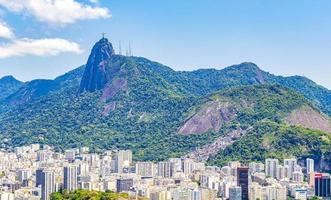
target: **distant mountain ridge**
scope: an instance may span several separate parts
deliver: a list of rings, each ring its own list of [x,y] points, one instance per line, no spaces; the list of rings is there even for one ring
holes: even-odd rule
[[[116,55],[108,39],[103,38],[94,45],[86,65],[80,67],[53,80],[37,80],[24,83],[14,90],[7,92],[7,96],[0,100],[0,134],[1,146],[7,148],[35,142],[50,144],[60,149],[84,145],[90,146],[95,151],[112,148],[132,149],[137,158],[141,160],[159,160],[175,156],[183,156],[199,147],[212,143],[223,135],[235,130],[248,131],[244,138],[252,139],[249,127],[255,127],[263,137],[268,132],[265,127],[278,131],[289,131],[308,143],[312,142],[305,138],[305,134],[320,135],[327,139],[331,110],[331,91],[303,77],[280,77],[261,70],[253,63],[244,63],[228,67],[222,70],[204,69],[187,72],[178,72],[168,67],[141,57]],[[316,152],[316,159],[321,160],[331,155],[327,149],[331,144],[317,136],[320,145],[305,147],[308,151],[296,151],[304,146],[300,143],[294,144],[291,152],[278,145],[275,152],[285,151],[301,158]],[[297,113],[308,113],[300,109],[300,104],[314,111],[314,120],[299,118]],[[263,148],[264,156],[268,156],[269,149],[262,147],[256,148]],[[232,145],[218,153],[224,155]],[[214,154],[217,165],[223,162]],[[242,140],[239,136],[233,144],[237,145]],[[302,123],[309,122],[310,126],[302,127]],[[224,102],[224,97],[233,100]],[[262,159],[257,156],[249,159]],[[278,126],[285,127],[278,130]],[[240,102],[232,104],[235,100]]]
[[[0,101],[8,96],[13,93],[17,91],[23,84],[23,82],[17,80],[12,76],[7,76],[0,78]]]

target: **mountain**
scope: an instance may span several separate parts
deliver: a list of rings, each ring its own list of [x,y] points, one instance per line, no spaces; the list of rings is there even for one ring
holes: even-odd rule
[[[21,87],[23,83],[22,82],[17,80],[12,76],[6,76],[0,79],[0,101],[5,98],[11,94],[15,92]]]
[[[20,105],[24,105],[26,103],[47,95],[53,91],[61,90],[64,88],[70,88],[74,82],[79,84],[83,72],[86,67],[82,66],[72,71],[53,80],[39,79],[24,83],[19,84],[19,86],[12,90],[11,94],[8,95],[1,100],[0,98],[0,103],[4,106]],[[71,91],[74,93],[76,91]]]
[[[302,95],[281,86],[273,85],[256,85],[228,89],[217,92],[206,98],[205,102],[195,107],[182,126],[179,130],[180,134],[188,135],[195,134],[202,134],[210,130],[220,133],[214,141],[221,141],[223,145],[214,144],[210,145],[206,145],[189,155],[189,157],[202,160],[207,160],[212,164],[222,165],[231,160],[235,159],[244,162],[247,160],[254,161],[264,160],[269,157],[276,157],[280,159],[293,156],[301,158],[312,157],[323,166],[330,161],[331,151],[331,122],[329,118],[315,108],[313,104]]]
[[[316,163],[315,167],[319,170],[331,170],[330,166],[331,150],[331,137],[329,133],[307,129],[300,126],[290,126],[284,123],[278,123],[268,120],[262,120],[252,126],[248,132],[238,140],[234,141],[231,145],[217,152],[217,154],[209,157],[208,162],[211,164],[222,165],[228,161],[235,160],[239,160],[243,162],[252,161],[260,161],[271,157],[281,159],[292,157],[297,157],[302,162],[307,158],[313,158]]]
[[[312,102],[324,112],[330,116],[331,114],[331,91],[319,85],[318,85],[311,80],[307,78],[299,76],[284,77],[280,76],[275,76],[268,73],[264,73],[266,78],[267,83],[276,83],[284,86],[294,90],[305,95],[305,97],[312,101]]]
[[[7,101],[8,103],[15,104],[22,104],[31,100],[45,95],[49,92],[57,88],[58,84],[54,81],[50,80],[34,80],[30,82],[22,85],[17,91],[6,97],[4,101]]]
[[[106,75],[112,75],[106,73],[108,62],[108,61],[111,57],[111,56],[115,54],[114,51],[112,44],[105,38],[103,38],[95,44],[89,57],[86,66],[84,74],[81,81],[80,88],[80,92],[87,91],[93,92],[94,91],[101,89],[103,89],[108,80],[107,81],[108,76]]]
[[[272,146],[274,141],[282,141],[287,137],[281,135],[289,132],[295,136],[291,142],[297,149],[286,153],[302,158],[313,153],[321,162],[330,155],[330,123],[328,106],[330,91],[305,79],[292,81],[295,77],[279,77],[260,70],[254,63],[244,63],[228,67],[222,70],[208,69],[185,72],[179,72],[161,64],[140,57],[126,56],[115,54],[112,45],[107,39],[103,38],[95,44],[88,59],[87,64],[53,80],[36,80],[25,83],[17,90],[0,102],[0,138],[2,147],[7,148],[36,142],[50,144],[59,150],[85,145],[96,151],[113,148],[131,149],[138,160],[161,160],[169,157],[183,156],[214,143],[225,138],[231,142],[211,154],[205,155],[210,162],[221,164],[225,159],[217,156],[226,154],[239,144],[243,146],[262,137],[271,138],[268,134],[274,133],[269,147],[255,153],[251,160],[262,159],[274,150],[280,154],[290,148],[280,145]],[[227,137],[233,133],[238,133],[236,137]],[[246,154],[242,154],[238,159],[243,159]],[[302,147],[306,151],[296,151]],[[311,137],[316,141],[311,141]]]
[[[209,97],[206,103],[200,104],[196,110],[186,121],[179,131],[180,134],[199,134],[207,132],[209,130],[219,131],[225,123],[239,122],[241,124],[251,124],[266,119],[279,122],[283,121],[289,124],[301,126],[308,128],[331,133],[331,122],[329,118],[319,111],[307,100],[301,95],[279,86],[259,85],[254,86],[246,86],[232,89],[228,89],[215,93]]]

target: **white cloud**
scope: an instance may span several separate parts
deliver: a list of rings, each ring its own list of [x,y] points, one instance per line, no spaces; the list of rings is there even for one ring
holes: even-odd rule
[[[6,23],[2,22],[0,22],[0,38],[2,38],[11,39],[15,37],[15,36],[11,29]]]
[[[39,21],[46,22],[51,24],[62,25],[70,24],[80,20],[93,19],[104,18],[108,18],[111,16],[109,11],[107,8],[95,6],[95,7],[72,0],[0,0],[0,5],[6,8],[11,11],[16,12],[25,12],[36,17]]]
[[[62,39],[57,38],[49,39],[36,39],[36,40],[24,38],[25,39],[21,39],[14,41],[11,42],[13,43],[4,44],[0,45],[0,58],[6,58],[14,56],[34,55],[39,56],[54,56],[64,52],[81,53],[82,51],[77,43],[72,42]]]

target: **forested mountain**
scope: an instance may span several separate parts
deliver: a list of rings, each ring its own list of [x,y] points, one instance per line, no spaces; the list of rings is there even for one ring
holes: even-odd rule
[[[125,56],[115,54],[112,45],[104,38],[94,45],[87,64],[53,80],[37,80],[25,83],[18,88],[4,94],[0,104],[0,137],[2,147],[8,148],[36,142],[54,145],[57,149],[61,149],[86,145],[97,151],[114,148],[132,149],[137,159],[144,160],[159,160],[174,156],[182,156],[201,146],[211,143],[218,138],[234,130],[242,129],[246,133],[232,144],[209,161],[221,165],[231,153],[239,159],[252,160],[259,160],[273,152],[279,157],[283,151],[288,155],[303,157],[314,154],[319,161],[330,158],[331,141],[330,134],[330,115],[331,91],[316,84],[308,79],[301,77],[281,77],[270,74],[261,70],[253,63],[243,63],[220,70],[210,69],[182,72],[175,71],[168,67],[141,57]],[[288,135],[293,136],[290,144],[292,148],[282,145]],[[256,141],[256,148],[249,148],[250,143]],[[239,146],[244,153],[235,153]],[[0,85],[0,92],[8,89]],[[299,151],[302,147],[306,151]],[[302,118],[297,116],[307,116]]]
[[[23,84],[23,83],[17,80],[12,76],[6,76],[0,79],[0,101],[4,98],[17,91]]]

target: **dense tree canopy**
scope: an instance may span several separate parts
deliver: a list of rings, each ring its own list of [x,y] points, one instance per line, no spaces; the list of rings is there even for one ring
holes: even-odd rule
[[[112,61],[121,67],[120,73],[111,74],[113,80],[123,79],[127,81],[127,86],[105,101],[100,100],[103,91],[78,93],[80,81],[85,66],[79,68],[52,81],[41,81],[47,84],[40,85],[40,81],[29,83],[0,103],[0,133],[1,147],[8,148],[33,143],[50,144],[58,150],[82,146],[88,146],[94,151],[101,151],[105,149],[133,149],[134,158],[140,160],[161,160],[171,157],[182,156],[198,147],[212,142],[217,138],[239,126],[243,129],[254,127],[254,131],[221,153],[212,163],[221,164],[230,157],[223,157],[233,152],[234,158],[255,160],[262,159],[270,152],[275,150],[278,155],[285,149],[290,149],[289,153],[301,157],[313,152],[321,157],[328,152],[316,149],[330,147],[323,143],[324,137],[315,137],[316,132],[296,127],[288,127],[284,132],[284,117],[292,111],[302,106],[309,106],[315,109],[321,108],[328,113],[329,93],[331,92],[308,81],[299,82],[306,87],[299,87],[297,81],[290,81],[286,78],[273,76],[260,70],[253,63],[246,63],[221,70],[199,70],[191,72],[177,72],[167,67],[143,58],[115,56]],[[178,131],[188,118],[207,103],[215,98],[219,98],[234,105],[237,111],[237,116],[233,122],[234,126],[223,126],[220,131],[208,131],[204,134],[190,135],[179,135]],[[248,149],[249,144],[259,142],[261,137],[266,137],[272,134],[274,149],[263,148],[258,143]],[[284,134],[294,135],[291,141],[295,149],[288,148],[284,142],[283,146],[276,141],[282,141]],[[312,135],[321,145],[301,144],[303,135]],[[237,147],[242,151],[251,151],[253,156],[247,157],[247,153],[243,152],[236,154]],[[267,119],[276,125],[263,126],[260,124]],[[296,151],[304,146],[308,151]],[[279,83],[283,85],[269,85],[268,83]],[[302,93],[300,94],[287,88],[292,88]],[[315,98],[310,103],[306,98]]]

